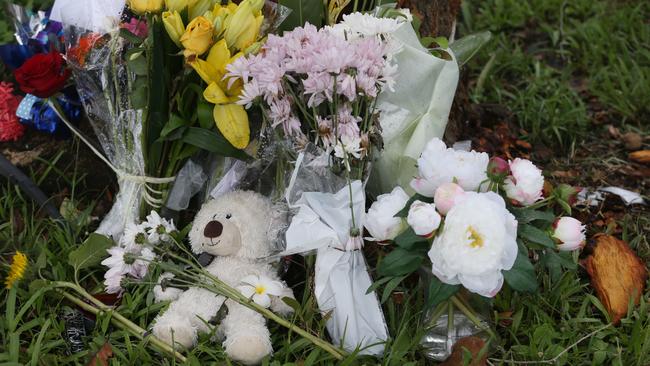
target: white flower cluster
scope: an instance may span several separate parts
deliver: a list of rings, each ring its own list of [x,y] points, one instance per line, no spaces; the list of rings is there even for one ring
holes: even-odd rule
[[[119,293],[123,290],[121,284],[125,276],[138,280],[142,279],[146,276],[150,262],[155,259],[154,247],[162,243],[169,242],[171,233],[176,230],[173,221],[164,219],[155,211],[151,211],[150,215],[147,216],[145,221],[139,224],[131,223],[127,225],[118,245],[107,250],[110,256],[100,263],[109,268],[104,275],[105,281],[106,293]]]
[[[397,187],[390,193],[379,196],[367,213],[365,226],[374,241],[386,243],[394,239],[410,226],[415,234],[432,240],[432,246],[428,254],[432,264],[432,272],[443,282],[449,284],[461,284],[470,291],[492,298],[502,287],[504,280],[502,271],[512,269],[517,255],[517,221],[507,208],[506,202],[502,196],[489,190],[501,191],[514,206],[531,206],[543,198],[544,179],[541,170],[528,160],[517,158],[509,162],[499,158],[490,159],[486,153],[459,151],[449,148],[439,139],[435,138],[428,143],[418,162],[419,175],[411,183],[411,187],[422,196],[433,198],[433,204],[414,199],[408,208],[408,215],[398,215],[411,200],[401,187]],[[576,250],[585,244],[584,227],[579,221],[569,217],[564,217],[557,220],[550,235],[558,242],[558,250]]]

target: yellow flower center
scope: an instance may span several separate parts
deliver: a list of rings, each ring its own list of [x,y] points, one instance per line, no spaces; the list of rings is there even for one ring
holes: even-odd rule
[[[468,234],[469,234],[469,238],[471,241],[469,245],[473,248],[482,248],[484,244],[484,240],[482,236],[471,226],[469,226],[467,230]]]
[[[262,285],[257,285],[255,288],[255,290],[256,294],[261,295],[265,293],[266,291],[265,287]]]

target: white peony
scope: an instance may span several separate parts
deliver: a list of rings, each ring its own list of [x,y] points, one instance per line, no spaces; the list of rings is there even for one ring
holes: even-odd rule
[[[281,296],[283,285],[279,281],[275,281],[263,276],[257,276],[251,275],[242,279],[242,284],[236,288],[246,297],[252,300],[259,305],[267,309],[271,304],[271,296]]]
[[[411,187],[420,194],[429,197],[433,197],[436,189],[444,183],[455,182],[466,191],[476,191],[480,188],[484,190],[488,188],[486,183],[484,183],[487,179],[486,171],[489,160],[489,156],[485,153],[461,151],[446,147],[445,143],[438,138],[433,138],[426,146],[420,157],[417,161],[419,173],[419,178],[413,179],[411,183]]]
[[[407,222],[413,229],[416,235],[428,237],[440,226],[441,220],[440,214],[436,211],[436,207],[434,204],[430,204],[417,200],[411,204],[407,218]]]
[[[585,226],[577,219],[570,217],[561,217],[553,224],[554,230],[552,237],[560,242],[557,247],[560,251],[570,251],[578,249],[584,246],[586,238],[585,233]]]
[[[432,271],[442,282],[450,284],[461,284],[470,291],[488,297],[493,297],[501,289],[504,279],[501,271],[511,269],[517,256],[517,222],[512,214],[507,210],[503,198],[497,194],[492,192],[483,193],[467,192],[463,197],[448,213],[445,220],[445,225],[434,241],[429,254],[432,264]]]
[[[531,161],[524,159],[517,158],[509,163],[511,175],[506,178],[504,187],[507,197],[522,205],[527,206],[531,205],[542,198],[542,192],[544,185],[544,179],[541,170],[534,165]]]
[[[379,195],[376,200],[370,207],[366,216],[364,225],[370,234],[376,241],[383,242],[392,240],[404,230],[404,219],[394,216],[405,207],[409,199],[409,197],[401,187],[396,186],[391,193]]]

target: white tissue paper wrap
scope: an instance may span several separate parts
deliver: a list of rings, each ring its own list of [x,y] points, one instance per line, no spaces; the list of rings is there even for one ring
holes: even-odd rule
[[[297,202],[288,202],[291,208],[298,209],[298,213],[294,216],[286,233],[286,250],[280,255],[303,254],[316,250],[317,255],[315,273],[315,294],[319,308],[323,314],[331,313],[326,325],[334,344],[340,345],[349,352],[362,348],[361,354],[382,355],[384,348],[384,343],[389,337],[383,313],[375,292],[366,293],[372,283],[363,254],[360,249],[362,241],[360,235],[356,241],[359,245],[354,245],[355,240],[350,240],[350,230],[352,223],[350,204],[350,188],[346,185],[336,193],[322,192],[302,192]],[[358,180],[351,183],[356,228],[362,231],[365,212],[365,195],[362,183]]]
[[[77,27],[100,33],[108,33],[115,27],[121,16],[125,4],[125,0],[55,0],[50,17],[51,19],[68,25]]]
[[[398,74],[394,91],[384,90],[377,99],[377,106],[380,111],[380,122],[385,147],[374,163],[369,189],[376,194],[387,193],[398,184],[410,191],[409,181],[417,174],[416,162],[428,141],[435,137],[442,138],[448,119],[459,77],[459,67],[450,49],[444,50],[452,56],[452,60],[445,60],[432,56],[430,52],[421,45],[411,25],[407,22],[390,35],[400,46],[400,50],[395,56],[395,61],[398,67]]]

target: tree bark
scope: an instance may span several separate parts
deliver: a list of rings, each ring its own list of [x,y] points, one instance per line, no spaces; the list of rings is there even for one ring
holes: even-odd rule
[[[420,32],[422,36],[441,36],[448,37],[452,34],[456,19],[460,10],[461,0],[398,0],[398,6],[404,8],[409,8],[413,14],[422,20]]]

